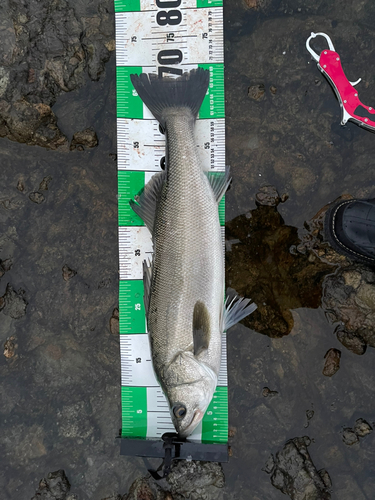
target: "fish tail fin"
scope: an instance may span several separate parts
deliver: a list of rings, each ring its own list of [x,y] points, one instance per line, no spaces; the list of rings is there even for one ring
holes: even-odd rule
[[[143,73],[139,75],[133,74],[129,76],[135,89],[142,100],[164,129],[165,127],[165,109],[175,107],[189,107],[195,119],[196,118],[208,88],[210,72],[202,68],[198,68],[184,73],[179,78],[172,78],[168,77],[160,78],[154,74],[148,74]]]

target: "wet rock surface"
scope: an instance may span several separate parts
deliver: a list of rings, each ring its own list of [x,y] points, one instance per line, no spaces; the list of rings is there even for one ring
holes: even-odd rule
[[[262,186],[256,195],[256,199],[255,200],[257,205],[272,206],[276,206],[284,202],[288,199],[288,195],[284,193],[281,197],[274,186]]]
[[[273,485],[283,493],[288,495],[293,500],[331,500],[330,489],[332,485],[328,472],[324,470],[318,472],[313,463],[307,448],[312,441],[307,437],[302,438],[295,438],[287,442],[282,450],[276,453],[275,459],[268,460],[266,467],[266,472],[271,474],[271,481]]]
[[[7,137],[13,141],[55,149],[67,147],[67,137],[58,127],[56,114],[51,109],[60,93],[74,90],[82,86],[88,78],[96,82],[104,71],[104,66],[114,48],[114,31],[113,18],[110,14],[113,10],[112,1],[94,2],[87,8],[83,2],[70,3],[64,0],[48,1],[13,2],[6,0],[1,7],[1,30],[3,45],[0,55],[0,137]]]
[[[60,147],[55,151],[1,138],[0,233],[0,338],[3,354],[0,361],[2,430],[0,443],[4,452],[0,467],[4,473],[0,477],[1,499],[32,498],[41,478],[49,472],[64,469],[73,489],[65,499],[98,500],[127,491],[134,479],[144,471],[143,464],[136,459],[120,458],[117,437],[121,423],[119,338],[109,332],[109,319],[118,302],[117,192],[117,167],[109,155],[116,153],[115,62],[113,56],[95,83],[82,72],[82,80],[72,74],[72,92],[61,91],[54,80],[38,73],[33,84],[19,84],[20,74],[15,75],[11,90],[21,94],[33,85],[34,91],[28,97],[34,104],[54,102],[54,111],[66,136],[71,138],[75,132],[92,126],[101,138],[99,146],[83,152],[77,165],[77,155]],[[43,20],[47,28],[49,16],[66,16],[73,8],[75,18],[85,24],[86,38],[108,37],[99,33],[106,21],[113,35],[113,17],[107,12],[105,3],[79,1],[74,3],[44,2],[12,3],[12,9],[42,9],[40,19],[32,15],[27,29],[35,28],[35,38]],[[40,68],[46,61],[34,43],[30,50],[30,62],[40,57]],[[63,280],[62,269],[65,264],[78,274],[67,281]],[[33,192],[44,196],[43,203],[35,203],[29,198]],[[52,34],[52,38],[66,29],[63,22]],[[14,96],[8,88],[5,96],[11,103]],[[45,493],[39,490],[37,498],[44,498]],[[46,42],[42,29],[40,43]],[[3,21],[9,11],[2,10]],[[76,22],[72,16],[65,24]],[[83,68],[87,61],[76,64]],[[31,66],[25,54],[22,58]],[[111,1],[107,7],[113,12]],[[5,44],[10,30],[4,36]]]
[[[179,461],[174,467],[171,472],[167,477],[167,481],[173,496],[178,499],[207,500],[218,496],[218,488],[223,488],[225,481],[224,474],[220,464],[213,462],[185,461]]]
[[[224,486],[224,475],[220,464],[194,461],[175,461],[172,465],[170,474],[164,479],[157,481],[149,475],[137,478],[131,485],[128,492],[123,495],[115,493],[100,500],[198,500],[206,500],[217,497],[215,493]],[[64,470],[58,470],[49,474],[39,482],[39,486],[32,500],[74,500],[78,498],[75,494],[70,493],[71,486]]]
[[[334,271],[332,265],[316,257],[312,251],[301,253],[296,249],[301,243],[297,228],[286,225],[277,208],[280,198],[276,190],[268,189],[266,193],[264,191],[257,195],[258,207],[226,223],[226,239],[231,243],[231,251],[226,253],[226,283],[241,295],[252,298],[259,308],[244,320],[245,325],[259,332],[274,337],[281,337],[290,333],[294,324],[291,310],[303,307],[318,308],[321,303],[323,281],[326,275]],[[260,205],[260,200],[265,203]]]
[[[68,281],[74,277],[77,273],[78,272],[72,269],[67,265],[65,264],[62,269],[62,276],[64,280],[64,281]]]
[[[67,496],[70,490],[70,485],[68,480],[65,474],[64,470],[60,470],[53,472],[49,473],[48,476],[40,481],[38,489],[32,499],[33,500],[68,500]],[[73,499],[69,494],[70,500]]]
[[[272,390],[271,390],[267,387],[264,387],[262,391],[262,395],[265,397],[273,397],[279,394],[277,393],[279,392]]]
[[[252,99],[256,101],[257,101],[261,100],[264,96],[265,92],[265,88],[264,84],[260,84],[258,85],[254,85],[248,88],[248,96]]]
[[[327,351],[327,352],[324,357],[325,359],[324,367],[322,372],[324,376],[330,377],[332,376],[339,370],[340,366],[341,353],[338,349],[332,348]]]
[[[5,315],[9,316],[14,319],[18,319],[26,314],[27,302],[24,297],[25,291],[21,289],[16,292],[13,288],[11,284],[8,283],[5,293],[2,298],[2,305],[0,308]]]
[[[117,308],[115,308],[112,313],[112,315],[110,319],[110,330],[112,334],[117,335],[118,335],[120,330],[119,327],[119,309]]]
[[[337,338],[343,345],[356,354],[363,354],[368,346],[375,347],[375,324],[373,319],[375,310],[375,273],[367,267],[358,265],[354,267],[349,267],[341,271],[334,275],[327,276],[324,287],[324,292],[322,306],[329,311],[329,320],[334,324],[339,323],[337,329]]]
[[[226,215],[229,222],[255,209],[260,188],[273,185],[278,193],[289,193],[288,203],[259,207],[259,231],[265,222],[270,232],[254,239],[271,264],[261,277],[258,304],[267,303],[258,322],[260,331],[278,332],[273,339],[237,324],[228,335],[229,411],[230,426],[237,430],[231,438],[231,461],[223,466],[226,479],[225,488],[212,487],[211,498],[223,500],[276,500],[286,498],[261,470],[270,454],[282,449],[285,442],[306,432],[307,411],[314,405],[314,416],[309,422],[313,463],[328,470],[333,482],[332,500],[369,500],[375,495],[374,433],[367,434],[357,445],[344,446],[340,430],[361,418],[373,425],[375,396],[374,349],[366,348],[371,331],[362,331],[345,315],[347,303],[352,317],[371,318],[368,297],[360,303],[354,300],[355,289],[372,284],[365,271],[331,250],[321,239],[320,219],[309,218],[345,192],[358,199],[375,196],[373,135],[350,123],[341,128],[339,106],[332,91],[305,49],[305,41],[311,30],[328,32],[342,58],[343,68],[349,79],[364,78],[359,87],[361,101],[371,104],[374,89],[372,70],[374,3],[353,3],[288,0],[253,1],[231,0],[225,4],[226,151],[234,182],[226,197]],[[116,437],[121,424],[119,343],[108,322],[118,301],[117,199],[115,91],[114,57],[103,63],[113,48],[113,3],[77,2],[2,2],[1,7],[0,87],[1,111],[0,134],[17,140],[1,139],[0,224],[0,259],[13,261],[13,265],[0,280],[0,298],[9,282],[15,291],[25,290],[26,314],[17,319],[0,312],[0,339],[3,346],[13,335],[18,343],[14,358],[0,357],[2,446],[0,486],[4,500],[31,498],[41,478],[49,471],[65,470],[71,484],[70,500],[120,500],[137,477],[145,475],[145,464],[139,459],[120,456]],[[329,271],[327,306],[312,308],[304,304],[319,304],[312,264],[320,260]],[[91,126],[100,140],[97,147],[76,153],[68,151],[72,135]],[[331,379],[322,375],[322,359],[329,348],[342,350],[341,368]],[[289,255],[305,270],[303,301],[299,298],[298,281],[281,282],[290,274]],[[243,291],[264,258],[251,258],[242,276],[234,278]],[[264,84],[264,96],[257,101],[248,97],[248,88]],[[66,283],[62,278],[62,268],[66,263],[78,274]],[[238,240],[252,246],[246,223]],[[45,198],[42,204],[33,203],[28,196],[39,191]],[[273,229],[285,238],[284,246],[271,238]],[[279,392],[276,397],[263,397],[263,387]],[[281,248],[284,263],[273,266]],[[54,179],[45,191],[43,181],[50,176]],[[333,274],[339,280],[335,298]],[[317,39],[317,52],[327,46]],[[272,271],[277,268],[280,277],[275,280]],[[351,270],[358,275],[342,277]],[[65,38],[59,49],[57,38]],[[67,23],[57,22],[69,15]]]
[[[350,428],[347,428],[343,430],[343,435],[342,433],[343,440],[346,445],[350,446],[358,442],[359,441],[358,437],[354,431]]]
[[[3,261],[1,259],[0,262],[0,278],[8,271],[10,270],[12,266],[12,262],[11,259],[7,259]]]
[[[224,474],[220,464],[212,462],[186,461],[174,461],[171,471],[167,478],[157,482],[149,475],[148,476],[136,479],[130,488],[129,493],[123,497],[123,500],[206,500],[213,498],[218,498],[219,493],[219,489],[224,487]]]
[[[17,340],[15,336],[11,336],[5,341],[4,346],[3,355],[8,359],[14,358],[16,354],[16,351],[18,347]]]
[[[149,476],[145,477],[137,478],[131,486],[128,494],[123,496],[123,500],[169,500],[166,492]],[[169,495],[170,500],[172,500],[171,496]]]
[[[45,199],[44,195],[42,193],[38,192],[34,192],[29,195],[29,199],[34,203],[38,204],[42,203]]]
[[[98,146],[98,139],[95,131],[91,128],[88,128],[80,132],[76,132],[73,136],[70,147],[70,151],[76,149],[82,151],[86,148],[92,148]]]
[[[342,437],[343,440],[346,445],[350,446],[359,442],[359,438],[363,438],[369,434],[374,430],[369,423],[362,418],[357,419],[353,428],[346,428],[343,430]]]
[[[373,431],[373,429],[368,422],[367,422],[363,419],[361,418],[356,420],[354,427],[354,431],[357,435],[359,437],[364,437],[369,434]]]
[[[44,191],[48,190],[48,187],[51,181],[52,181],[52,177],[51,176],[47,176],[45,177],[44,177],[39,186],[39,190]]]
[[[336,325],[337,337],[344,347],[356,354],[364,354],[368,345],[374,347],[375,321],[375,274],[369,267],[352,263],[344,256],[333,250],[325,238],[323,221],[330,204],[325,205],[312,219],[306,221],[302,238],[298,229],[286,225],[278,211],[278,206],[287,196],[280,197],[276,189],[271,186],[264,186],[257,194],[255,199],[257,208],[226,223],[226,282],[241,295],[252,298],[258,307],[254,313],[246,318],[243,323],[256,331],[274,337],[281,337],[290,333],[293,327],[293,320],[291,310],[300,307],[316,308],[322,306],[330,323]],[[333,348],[326,353],[323,374],[327,376],[335,375],[340,366],[340,350]],[[347,198],[343,196],[337,200]]]

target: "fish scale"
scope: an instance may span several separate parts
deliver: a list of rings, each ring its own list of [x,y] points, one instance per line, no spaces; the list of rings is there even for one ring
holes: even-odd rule
[[[224,268],[220,226],[217,205],[212,190],[195,153],[194,126],[193,116],[174,117],[167,121],[168,137],[168,179],[162,195],[154,232],[155,252],[154,271],[156,275],[151,294],[150,313],[148,319],[154,351],[157,355],[153,362],[158,366],[170,362],[179,350],[190,350],[193,340],[193,311],[197,300],[205,303],[212,316],[212,343],[206,357],[216,374],[220,366],[221,340],[220,322],[223,300]],[[166,297],[173,297],[172,303],[166,303]],[[158,314],[152,314],[155,309]]]

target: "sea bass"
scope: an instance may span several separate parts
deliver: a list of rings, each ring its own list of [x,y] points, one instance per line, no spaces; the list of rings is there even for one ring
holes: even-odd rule
[[[219,175],[204,171],[199,161],[194,133],[195,121],[209,84],[209,71],[198,69],[183,74],[180,78],[159,78],[154,75],[131,75],[131,81],[138,94],[160,124],[166,135],[166,164],[165,171],[155,174],[135,201],[130,202],[133,209],[145,222],[152,235],[154,252],[152,264],[143,263],[145,293],[144,298],[154,371],[169,403],[172,420],[178,434],[183,438],[190,435],[202,419],[215,391],[221,360],[221,339],[223,331],[251,313],[257,307],[247,299],[235,298],[226,308],[224,300],[224,258],[221,231],[218,212],[218,203],[224,194],[229,183],[228,175]]]

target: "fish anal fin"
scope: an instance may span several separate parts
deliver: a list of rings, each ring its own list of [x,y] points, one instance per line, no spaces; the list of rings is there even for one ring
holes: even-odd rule
[[[225,172],[205,172],[210,184],[217,202],[218,204],[225,193],[231,181],[230,174],[230,168],[228,165]]]
[[[241,297],[236,294],[230,298],[228,296],[225,304],[223,316],[223,324],[222,329],[224,332],[253,312],[257,309],[257,305],[249,299]]]
[[[167,176],[166,172],[161,172],[154,175],[145,186],[141,192],[135,197],[135,201],[131,199],[129,203],[133,210],[145,223],[150,232],[153,232],[155,217],[157,206]]]
[[[193,316],[193,332],[194,354],[195,357],[199,356],[203,351],[207,350],[209,345],[211,333],[210,317],[206,306],[202,301],[197,301],[194,307]]]

